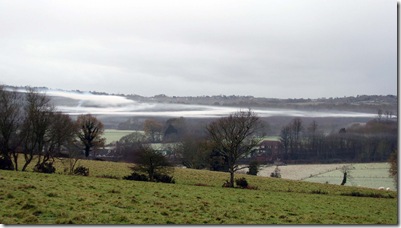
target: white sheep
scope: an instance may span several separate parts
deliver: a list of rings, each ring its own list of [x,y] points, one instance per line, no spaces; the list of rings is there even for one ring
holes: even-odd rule
[[[380,190],[384,190],[386,188],[382,187],[377,188]]]
[[[387,186],[386,191],[390,191],[390,188],[388,187]]]

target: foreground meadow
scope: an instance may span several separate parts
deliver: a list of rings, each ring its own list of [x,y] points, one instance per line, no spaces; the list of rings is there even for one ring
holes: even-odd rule
[[[204,170],[176,169],[174,175],[177,184],[152,183],[121,180],[122,176],[130,174],[129,164],[97,161],[81,161],[83,165],[90,167],[90,176],[86,177],[61,174],[45,174],[30,172],[0,171],[0,223],[7,224],[397,224],[397,192],[385,192],[372,189],[297,181],[254,176],[238,175],[238,177],[245,176],[250,184],[258,190],[221,188],[222,183],[228,178],[228,173],[212,172]]]

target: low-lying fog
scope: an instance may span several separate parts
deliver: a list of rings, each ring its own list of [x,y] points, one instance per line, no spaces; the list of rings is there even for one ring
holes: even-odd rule
[[[57,110],[72,115],[77,115],[90,113],[97,115],[144,116],[191,117],[221,117],[240,110],[238,107],[224,107],[201,105],[172,104],[162,103],[146,103],[134,101],[121,96],[107,95],[96,95],[89,93],[68,92],[48,90],[43,92],[54,100]],[[315,111],[308,111],[290,110],[266,108],[254,108],[251,109],[261,117],[282,116],[307,117],[375,117],[375,114],[338,111],[331,112]]]

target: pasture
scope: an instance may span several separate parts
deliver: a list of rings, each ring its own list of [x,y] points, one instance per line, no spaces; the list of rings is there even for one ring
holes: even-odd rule
[[[343,166],[349,167],[348,172],[346,186],[356,186],[376,189],[380,187],[389,187],[394,190],[395,186],[393,178],[389,177],[389,173],[388,171],[390,167],[389,163],[358,163],[352,164],[346,163],[348,164],[315,164],[293,165],[279,166],[282,178],[294,180],[301,180],[310,182],[334,184],[340,184],[343,178],[343,174],[341,170]],[[273,172],[276,166],[262,166],[258,176],[270,176],[270,173]]]
[[[176,168],[174,174],[176,184],[153,183],[122,180],[123,176],[130,174],[129,163],[121,163],[83,160],[79,163],[90,168],[90,175],[86,177],[62,174],[63,162],[56,162],[57,174],[45,174],[30,172],[0,171],[0,212],[0,223],[7,224],[398,224],[397,192],[392,191],[388,192],[365,188],[308,182],[238,174],[236,177],[246,177],[249,183],[258,189],[221,188],[222,183],[228,179],[228,173]]]
[[[341,169],[344,165],[350,166],[348,174],[347,186],[356,186],[376,189],[380,187],[389,187],[394,190],[396,188],[392,178],[388,176],[389,163],[372,163],[352,164],[346,163],[348,164],[312,164],[292,165],[280,166],[282,178],[293,180],[302,180],[310,182],[336,184],[341,183],[343,176]],[[136,131],[132,130],[126,130],[106,129],[104,135],[107,144],[113,142],[117,141],[122,138],[122,137]],[[262,166],[257,176],[269,177],[276,167],[277,166]],[[263,138],[265,140],[278,140],[279,136],[272,136]],[[160,149],[165,145],[159,143],[153,145],[156,149]],[[243,173],[246,173],[247,169],[243,169]],[[165,144],[171,146],[175,144]]]
[[[118,141],[119,140],[123,137],[134,132],[137,132],[134,130],[123,130],[109,129],[105,129],[104,132],[103,137],[106,138],[106,144],[107,144]]]

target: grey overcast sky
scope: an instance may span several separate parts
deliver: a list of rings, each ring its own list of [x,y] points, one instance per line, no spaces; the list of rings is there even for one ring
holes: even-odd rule
[[[0,0],[0,84],[14,85],[44,86],[56,89],[95,91],[114,93],[137,94],[145,96],[164,94],[171,96],[230,95],[249,95],[257,97],[304,98],[335,97],[376,94],[380,95],[397,94],[397,1],[393,0],[206,0],[199,1],[191,0],[92,0],[47,1],[43,0]]]

